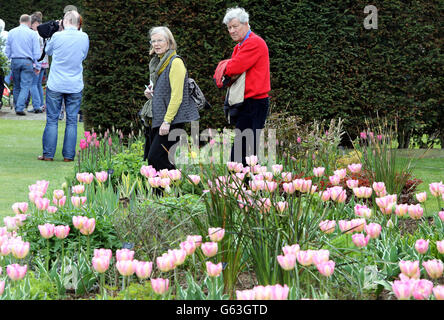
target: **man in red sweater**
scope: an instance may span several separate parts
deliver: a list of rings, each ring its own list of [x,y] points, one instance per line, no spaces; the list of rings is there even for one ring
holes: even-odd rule
[[[265,42],[262,38],[251,31],[249,24],[249,14],[242,8],[237,7],[228,9],[222,22],[227,25],[228,31],[232,39],[237,43],[234,48],[231,58],[226,65],[224,75],[232,77],[246,72],[245,83],[244,101],[238,109],[238,113],[234,118],[234,123],[237,130],[233,146],[231,152],[231,161],[241,162],[246,165],[245,156],[256,155],[259,147],[259,139],[261,131],[264,127],[269,110],[270,75],[269,53],[268,48]]]

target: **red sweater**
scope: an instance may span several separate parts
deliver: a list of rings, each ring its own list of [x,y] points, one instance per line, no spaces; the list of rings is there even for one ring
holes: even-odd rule
[[[241,45],[237,44],[234,48],[231,59],[229,61],[226,66],[225,73],[227,76],[231,76],[241,74],[246,71],[245,90],[244,99],[249,98],[260,99],[268,97],[268,93],[271,89],[270,82],[270,74],[269,53],[268,48],[264,40],[260,37],[252,32],[251,32],[248,38]]]

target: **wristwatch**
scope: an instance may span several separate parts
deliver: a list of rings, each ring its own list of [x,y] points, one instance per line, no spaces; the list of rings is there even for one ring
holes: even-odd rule
[[[165,123],[169,125],[170,125],[170,123],[166,121],[162,121]]]

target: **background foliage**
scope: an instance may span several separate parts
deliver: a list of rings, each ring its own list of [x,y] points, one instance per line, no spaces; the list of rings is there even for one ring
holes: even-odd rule
[[[442,38],[444,2],[439,0],[421,1],[408,0],[376,1],[371,2],[378,10],[378,29],[365,29],[363,23],[366,16],[364,9],[369,1],[308,1],[250,1],[192,0],[176,1],[154,0],[102,1],[84,0],[71,2],[80,6],[84,19],[84,30],[88,33],[91,43],[89,56],[85,62],[85,76],[84,109],[87,129],[114,126],[127,132],[141,127],[137,114],[144,102],[144,86],[148,81],[148,31],[152,26],[165,25],[170,27],[179,46],[178,53],[184,57],[191,77],[195,78],[213,107],[212,111],[202,113],[201,128],[227,126],[222,111],[224,92],[215,87],[212,76],[219,61],[230,57],[234,45],[222,23],[226,8],[238,5],[246,8],[249,13],[251,29],[265,39],[270,50],[273,111],[288,111],[306,122],[317,119],[343,118],[345,127],[352,139],[364,128],[364,117],[387,116],[398,121],[398,131],[402,133],[401,146],[406,146],[409,137],[435,133],[444,123],[443,98],[444,80],[442,76],[444,61],[441,49],[443,42]],[[8,30],[22,11],[41,10],[46,18],[59,16],[65,4],[60,1],[20,1],[14,1],[13,9],[0,8],[0,16],[6,21]],[[441,146],[444,141],[444,133],[440,132]]]

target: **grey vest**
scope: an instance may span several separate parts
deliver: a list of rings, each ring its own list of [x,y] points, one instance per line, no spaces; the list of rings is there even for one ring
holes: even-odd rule
[[[176,58],[181,58],[176,54],[170,61],[167,67],[161,74],[157,80],[154,89],[154,93],[152,103],[152,111],[153,115],[152,122],[152,128],[160,127],[163,122],[165,114],[171,98],[171,89],[169,77],[172,61]],[[174,124],[189,122],[199,120],[199,114],[197,106],[193,99],[192,100],[189,93],[188,74],[186,72],[184,83],[182,102],[175,117],[172,122]]]

